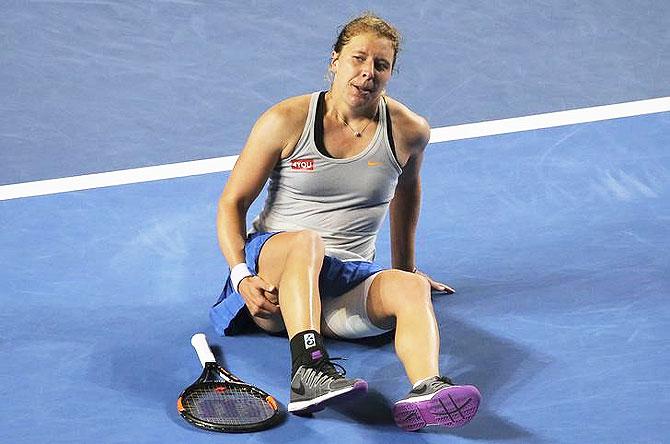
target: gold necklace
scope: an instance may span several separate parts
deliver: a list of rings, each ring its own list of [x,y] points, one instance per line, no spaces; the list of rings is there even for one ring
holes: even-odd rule
[[[335,108],[333,108],[339,120],[341,120],[344,125],[351,130],[354,135],[354,136],[359,138],[362,137],[362,134],[372,121],[374,121],[377,115],[377,111],[371,120],[369,120],[367,124],[359,131],[354,130],[344,119]]]

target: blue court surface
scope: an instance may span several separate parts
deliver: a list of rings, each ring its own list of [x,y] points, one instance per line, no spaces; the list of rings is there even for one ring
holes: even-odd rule
[[[287,415],[277,428],[246,435],[217,434],[192,428],[177,415],[177,395],[200,374],[200,365],[188,339],[198,330],[206,333],[221,364],[276,396],[285,411],[289,388],[289,351],[287,339],[253,332],[221,339],[209,325],[207,311],[220,292],[228,268],[217,246],[214,222],[217,201],[228,172],[59,194],[0,201],[0,300],[0,442],[9,443],[409,442],[416,443],[473,442],[670,443],[670,112],[624,118],[429,145],[422,174],[424,196],[417,248],[420,268],[457,289],[455,296],[434,295],[435,310],[440,323],[442,371],[457,382],[477,384],[484,398],[478,416],[464,428],[406,433],[394,426],[389,406],[410,389],[389,338],[327,342],[332,356],[345,356],[347,373],[368,380],[371,392],[360,401],[324,410],[310,418]],[[258,2],[255,12],[226,2],[8,2],[0,20],[3,54],[10,63],[0,67],[2,184],[238,153],[246,131],[261,110],[284,96],[319,88],[335,27],[363,9],[373,8],[406,32],[407,47],[395,94],[427,117],[434,127],[670,95],[667,38],[668,7],[662,2],[591,2],[601,8],[564,1],[545,3],[456,2],[448,7],[429,1],[404,11],[402,2],[341,4],[338,13],[305,3],[303,10]],[[237,75],[247,88],[236,96],[230,72],[257,60],[259,28],[281,46],[265,40],[262,68]],[[378,261],[389,264],[389,233],[383,229],[378,241]],[[451,59],[465,44],[481,52]],[[561,62],[542,58],[550,52],[562,55]],[[230,41],[251,46],[236,53]],[[288,62],[293,50],[308,54]],[[298,48],[287,47],[291,38],[300,42]],[[317,83],[299,82],[304,74]],[[32,38],[24,25],[35,25]],[[440,47],[440,60],[429,57]],[[318,29],[297,26],[309,22]]]

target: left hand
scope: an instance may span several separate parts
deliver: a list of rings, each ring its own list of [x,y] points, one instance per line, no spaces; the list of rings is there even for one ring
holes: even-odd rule
[[[454,294],[456,290],[447,285],[434,280],[428,275],[420,270],[416,269],[415,273],[420,275],[427,279],[430,284],[432,290],[443,292],[447,294]]]

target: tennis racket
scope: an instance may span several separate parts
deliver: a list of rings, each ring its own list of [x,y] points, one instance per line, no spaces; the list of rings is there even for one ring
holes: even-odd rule
[[[202,374],[196,381],[182,392],[177,401],[177,408],[181,416],[195,426],[212,431],[225,432],[248,432],[262,430],[268,428],[276,423],[280,417],[278,405],[274,398],[262,390],[245,382],[218,365],[203,333],[196,333],[191,339],[191,343],[195,349],[203,368]]]

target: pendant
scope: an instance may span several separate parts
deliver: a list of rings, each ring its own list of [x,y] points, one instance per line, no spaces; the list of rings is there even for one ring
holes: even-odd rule
[[[360,137],[358,138],[362,137],[362,134],[360,132],[355,132],[355,137]]]

